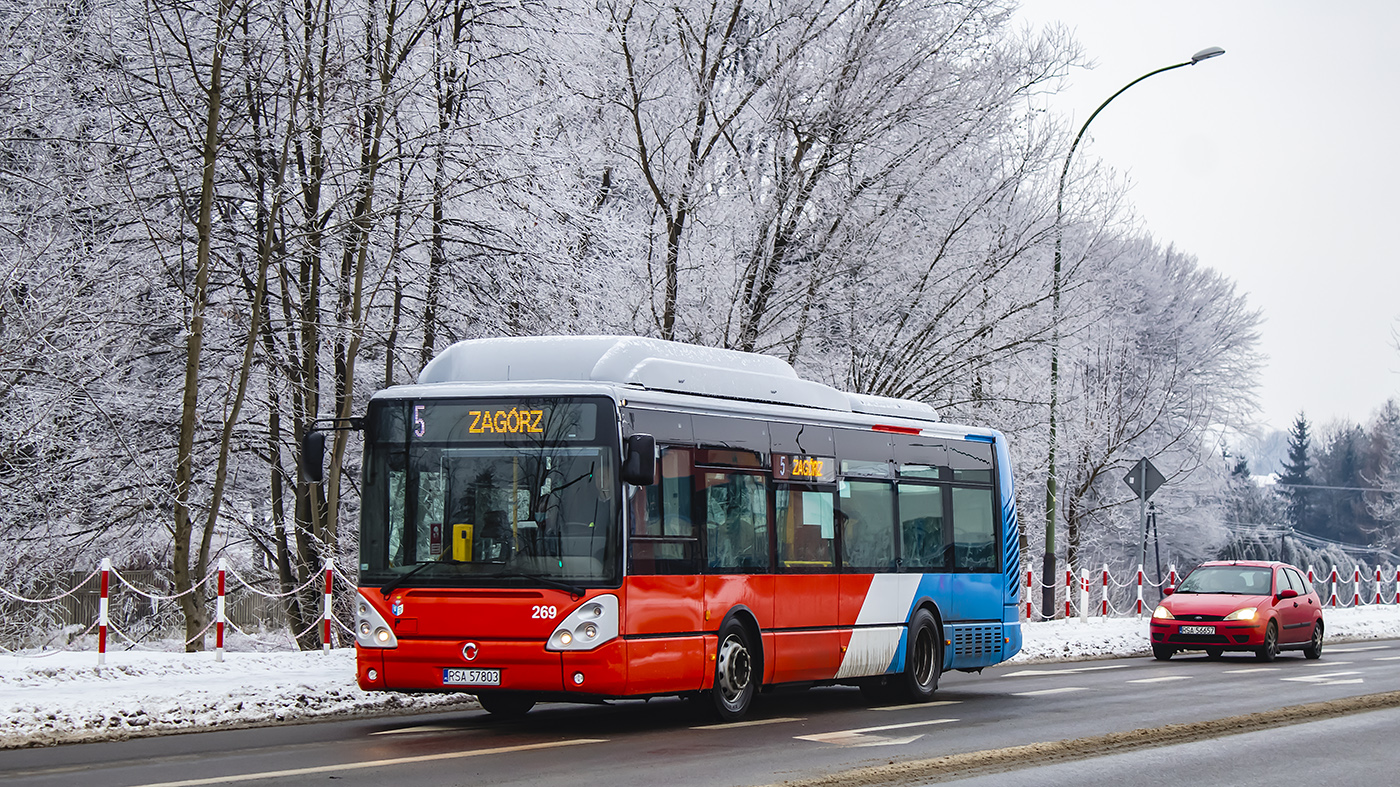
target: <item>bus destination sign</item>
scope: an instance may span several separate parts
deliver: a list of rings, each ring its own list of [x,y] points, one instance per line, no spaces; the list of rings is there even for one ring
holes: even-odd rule
[[[816,483],[834,483],[836,479],[836,463],[834,457],[782,454],[772,454],[772,470],[774,479],[781,481],[794,481]]]

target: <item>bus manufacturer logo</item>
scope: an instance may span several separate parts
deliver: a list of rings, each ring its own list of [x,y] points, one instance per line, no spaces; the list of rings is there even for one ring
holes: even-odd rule
[[[465,660],[469,661],[474,661],[478,655],[478,645],[472,642],[464,643],[462,650],[462,654]]]
[[[404,609],[404,604],[402,598],[395,598],[391,604],[390,609],[393,616],[397,617],[402,616]]]

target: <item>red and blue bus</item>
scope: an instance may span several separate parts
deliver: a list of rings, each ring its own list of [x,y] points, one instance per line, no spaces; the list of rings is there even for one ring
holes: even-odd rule
[[[774,357],[635,337],[579,336],[482,339],[455,343],[427,365],[417,382],[376,393],[366,413],[356,631],[358,684],[368,690],[467,692],[494,715],[520,716],[540,701],[590,702],[675,695],[705,698],[724,721],[744,717],[760,689],[781,685],[855,685],[878,700],[928,701],[946,669],[974,671],[1005,660],[1020,650],[1018,535],[1007,443],[996,430],[948,425],[925,403],[848,393],[798,377],[790,365]]]

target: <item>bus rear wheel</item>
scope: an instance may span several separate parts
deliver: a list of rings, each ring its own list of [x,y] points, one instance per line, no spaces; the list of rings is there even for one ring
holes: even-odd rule
[[[929,610],[920,608],[914,615],[909,626],[902,690],[909,702],[925,702],[931,700],[937,688],[942,669],[943,642],[937,624]]]
[[[530,711],[535,704],[535,700],[528,695],[508,692],[499,693],[491,692],[484,692],[477,695],[477,699],[482,708],[494,716],[503,719],[514,719],[522,717]]]
[[[754,673],[755,661],[748,631],[738,621],[730,620],[720,629],[713,688],[711,692],[715,712],[719,719],[726,722],[738,720],[747,714],[751,706],[757,687],[756,677]]]

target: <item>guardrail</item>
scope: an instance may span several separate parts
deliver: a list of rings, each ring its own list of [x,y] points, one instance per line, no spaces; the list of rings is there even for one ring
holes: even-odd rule
[[[1060,595],[1063,590],[1063,617],[1087,619],[1096,611],[1099,617],[1142,616],[1150,611],[1144,599],[1144,587],[1157,589],[1178,584],[1178,573],[1174,564],[1162,581],[1154,582],[1146,578],[1144,568],[1139,564],[1134,577],[1120,583],[1112,578],[1109,567],[1105,564],[1096,578],[1088,569],[1082,569],[1078,578],[1070,568],[1064,571],[1064,584],[1054,583],[1057,601],[1053,612],[1040,616],[1047,619],[1058,616]],[[1382,605],[1400,605],[1400,566],[1395,569],[1392,594],[1389,570],[1376,566],[1373,577],[1368,570],[1363,578],[1362,566],[1356,564],[1348,576],[1334,565],[1326,578],[1319,578],[1311,565],[1306,570],[1308,581],[1319,591],[1318,595],[1325,598],[1324,607],[1339,608]],[[1033,604],[1048,585],[1035,580],[1033,568],[1025,571],[1025,620],[1037,620]],[[1093,590],[1099,590],[1097,603],[1089,601]],[[1341,601],[1349,595],[1338,590],[1348,586],[1350,590],[1349,601]],[[1125,605],[1121,607],[1110,599],[1115,594]],[[1327,586],[1327,593],[1319,589],[1319,585]],[[1118,592],[1133,588],[1135,593]]]

